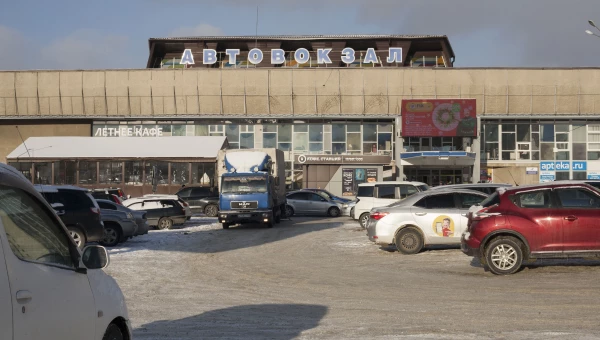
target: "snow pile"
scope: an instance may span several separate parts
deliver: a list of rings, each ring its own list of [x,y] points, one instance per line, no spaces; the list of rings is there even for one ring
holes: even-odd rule
[[[265,158],[267,158],[268,154],[264,152],[254,151],[245,151],[243,152],[235,152],[227,153],[225,157],[227,164],[232,167],[235,168],[237,173],[250,172],[254,172],[252,168],[258,166],[261,171],[264,164]]]

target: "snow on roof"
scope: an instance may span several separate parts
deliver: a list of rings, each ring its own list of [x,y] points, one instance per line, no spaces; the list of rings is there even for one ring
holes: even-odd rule
[[[226,142],[226,136],[182,136],[180,137],[67,137],[29,137],[25,143],[20,145],[6,157],[11,160],[38,159],[42,158],[53,159],[70,158],[68,159],[88,158],[216,158],[218,152]]]

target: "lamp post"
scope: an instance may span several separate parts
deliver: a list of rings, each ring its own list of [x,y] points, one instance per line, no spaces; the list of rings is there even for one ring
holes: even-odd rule
[[[589,25],[595,28],[599,31],[600,31],[600,29],[592,20],[588,20]],[[586,34],[595,36],[600,38],[600,35],[596,34],[597,33],[590,31],[592,30],[586,30],[585,32]]]

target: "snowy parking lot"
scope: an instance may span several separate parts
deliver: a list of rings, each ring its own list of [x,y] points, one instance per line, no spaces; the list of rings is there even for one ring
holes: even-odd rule
[[[600,334],[598,319],[600,312],[600,262],[584,261],[548,261],[528,267],[513,276],[498,277],[484,271],[477,261],[462,254],[458,248],[427,250],[415,256],[405,256],[370,243],[356,222],[346,218],[295,217],[271,229],[256,227],[240,227],[224,230],[212,218],[194,218],[176,229],[164,231],[152,231],[110,250],[111,263],[107,270],[118,282],[126,297],[135,339],[265,339],[388,339],[397,338],[442,339],[493,339],[516,338],[543,339],[594,339]]]

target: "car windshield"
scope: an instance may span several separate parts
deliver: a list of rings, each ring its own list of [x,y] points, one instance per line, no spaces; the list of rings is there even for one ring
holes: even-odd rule
[[[429,190],[429,186],[427,185],[419,185],[418,187],[420,191],[425,191]]]
[[[242,176],[238,177],[226,177],[223,179],[221,193],[263,193],[267,192],[267,187],[265,178],[261,176]]]

